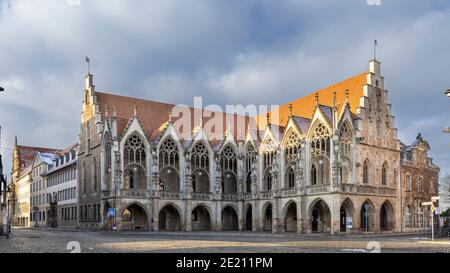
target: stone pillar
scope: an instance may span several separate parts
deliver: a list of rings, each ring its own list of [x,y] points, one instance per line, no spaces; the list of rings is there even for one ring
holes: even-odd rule
[[[302,208],[301,201],[296,201],[297,215],[297,233],[302,233],[303,231],[303,230],[302,223],[303,225],[302,218],[303,214],[302,213]]]
[[[191,220],[192,212],[192,203],[191,199],[187,199],[185,202],[185,230],[189,232],[192,231],[192,218]]]
[[[245,226],[244,228],[245,222],[244,204],[244,201],[239,201],[238,204],[238,227],[239,231],[241,231],[245,230]]]
[[[331,215],[330,232],[332,235],[336,234],[340,232],[340,204],[339,195],[336,195],[332,200],[330,210]]]

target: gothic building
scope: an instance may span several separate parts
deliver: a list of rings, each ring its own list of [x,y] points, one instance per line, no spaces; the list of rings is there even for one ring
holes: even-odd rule
[[[119,229],[166,230],[242,230],[309,233],[314,232],[366,232],[399,231],[401,226],[400,183],[400,145],[379,62],[371,60],[368,71],[274,109],[270,113],[255,117],[222,113],[190,108],[180,111],[174,105],[105,93],[96,91],[90,73],[86,78],[81,119],[78,159],[79,228],[110,228],[115,224]],[[108,213],[110,208],[116,208],[115,216]],[[224,133],[216,127],[224,127]]]

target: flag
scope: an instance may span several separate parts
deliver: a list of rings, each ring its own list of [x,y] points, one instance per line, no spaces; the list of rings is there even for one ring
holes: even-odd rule
[[[86,59],[85,59],[88,64],[90,61],[88,57],[86,55]]]

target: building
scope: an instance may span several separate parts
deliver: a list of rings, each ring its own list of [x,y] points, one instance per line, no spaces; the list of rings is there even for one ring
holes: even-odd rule
[[[432,160],[427,154],[430,149],[429,143],[425,139],[419,134],[411,145],[401,144],[402,178],[402,193],[403,223],[405,230],[412,230],[431,226],[430,211],[430,207],[421,205],[422,202],[430,202],[432,196],[438,196],[439,184],[439,167],[433,164]]]
[[[77,187],[77,152],[78,144],[73,144],[63,150],[56,152],[52,163],[48,171],[42,174],[42,176],[47,186],[48,202],[47,215],[47,225],[50,227],[77,227],[77,212],[78,208]]]
[[[255,116],[222,113],[127,97],[96,91],[91,74],[86,77],[81,119],[78,159],[79,228],[110,228],[115,223],[119,230],[135,229],[148,230],[242,230],[311,233],[369,232],[400,231],[401,223],[400,143],[379,62],[371,60],[367,71],[304,97],[283,105],[267,114]],[[111,208],[116,210],[115,216],[107,214]]]
[[[16,136],[13,151],[12,173],[11,190],[12,191],[9,202],[12,204],[11,211],[12,226],[29,227],[31,223],[31,206],[30,202],[31,194],[30,190],[32,179],[32,166],[37,152],[47,153],[55,152],[55,149],[29,146],[18,145]]]
[[[30,213],[31,225],[33,227],[47,227],[49,202],[47,187],[47,184],[44,178],[43,174],[47,172],[52,166],[54,158],[57,156],[54,152],[41,152],[37,151],[35,155],[31,168],[31,178],[30,193],[31,215]]]

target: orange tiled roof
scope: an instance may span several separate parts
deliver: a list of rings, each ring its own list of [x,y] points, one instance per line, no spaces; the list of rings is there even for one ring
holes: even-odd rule
[[[116,110],[118,135],[122,135],[130,120],[134,114],[134,105],[136,105],[137,111],[137,116],[143,127],[144,131],[148,138],[152,141],[156,139],[162,131],[164,123],[168,122],[169,112],[175,105],[171,104],[135,98],[123,96],[100,92],[96,92],[99,109],[102,114],[102,119],[104,119],[104,114],[106,110],[106,104],[109,108],[108,112],[111,117],[114,105]],[[238,126],[233,126],[233,133],[235,137],[245,137],[249,117],[235,114],[228,114],[220,112],[214,112],[203,110],[203,126],[217,114],[223,114],[223,132],[214,132],[209,137],[211,140],[216,139],[221,139],[227,128],[229,122],[231,119],[233,124],[237,124],[238,119],[241,118],[245,124],[243,132],[239,132]],[[200,109],[196,109],[189,107],[191,114],[191,131],[200,124],[200,120],[195,120],[195,117],[200,117]],[[174,123],[183,116],[179,117],[172,117],[172,122]],[[211,113],[213,114],[211,118]]]
[[[345,96],[345,91],[349,90],[349,97],[350,109],[352,113],[356,113],[356,109],[359,107],[360,101],[360,97],[363,96],[363,87],[367,81],[367,76],[368,72],[367,71],[356,76],[352,77],[330,86],[320,90],[318,90],[303,97],[282,105],[271,112],[271,117],[279,109],[279,121],[271,120],[271,123],[283,125],[286,125],[289,117],[289,105],[292,104],[293,110],[293,115],[296,116],[311,119],[315,109],[315,93],[319,94],[319,105],[332,106],[333,100],[333,92],[337,93],[336,98],[339,114],[344,104]],[[258,116],[258,124],[263,127],[265,127],[266,121],[266,114]]]

